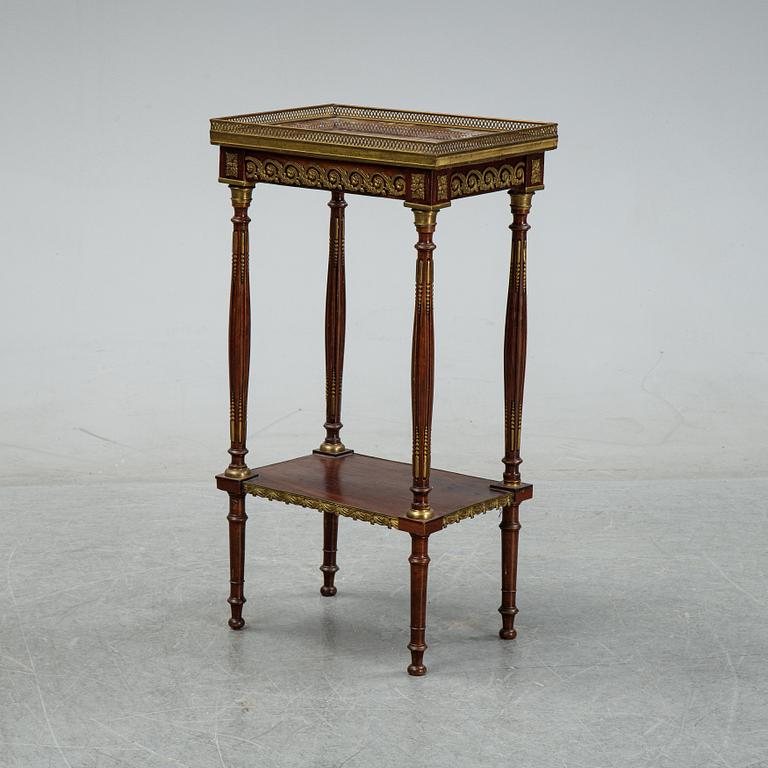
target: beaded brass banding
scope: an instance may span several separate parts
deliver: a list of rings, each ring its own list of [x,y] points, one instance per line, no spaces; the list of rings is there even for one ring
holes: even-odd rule
[[[484,169],[473,169],[465,173],[457,172],[451,175],[451,197],[456,197],[506,189],[511,187],[525,185],[525,162],[519,162],[514,165],[506,164],[499,167],[488,167]]]
[[[244,491],[252,495],[271,500],[336,514],[353,519],[367,522],[373,525],[380,525],[390,528],[399,528],[399,518],[389,516],[334,502],[290,492],[280,491],[250,483],[246,483],[243,487]]]
[[[362,193],[392,197],[405,197],[406,183],[404,175],[381,172],[368,173],[362,170],[349,170],[338,168],[326,168],[301,160],[287,161],[246,156],[245,161],[246,180],[253,182],[263,182],[323,189]]]

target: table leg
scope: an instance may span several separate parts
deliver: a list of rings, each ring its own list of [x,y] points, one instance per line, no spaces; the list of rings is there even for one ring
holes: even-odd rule
[[[425,641],[428,566],[430,561],[428,554],[428,537],[412,533],[412,551],[409,558],[411,578],[411,607],[410,640],[408,648],[411,652],[411,663],[407,669],[409,675],[418,676],[426,674],[427,669],[423,663],[423,656],[428,646]]]
[[[247,518],[245,510],[245,495],[231,492],[229,496],[229,513],[227,518],[229,522],[230,568],[230,595],[228,599],[231,609],[231,616],[228,623],[231,628],[237,630],[241,629],[245,623],[242,617],[243,606],[246,601],[244,594],[245,531]]]
[[[231,461],[223,475],[241,480],[253,475],[245,463],[246,447],[247,409],[250,345],[250,311],[248,245],[248,211],[252,194],[252,186],[240,186],[230,185],[234,215],[231,220],[233,224],[232,269],[231,282],[229,329],[230,436],[231,444],[229,451]],[[228,625],[233,629],[241,629],[244,625],[242,610],[245,599],[244,595],[245,529],[247,517],[245,510],[245,495],[241,492],[229,492],[229,499],[230,593],[228,601],[232,610]]]
[[[331,512],[323,512],[323,531],[324,535],[323,554],[323,563],[320,569],[323,574],[324,583],[320,591],[323,596],[333,596],[337,593],[337,589],[334,583],[335,575],[339,569],[336,563],[338,527],[339,516]]]
[[[505,446],[503,482],[490,487],[501,490],[521,484],[520,468],[521,460],[520,451],[527,336],[526,269],[528,224],[527,218],[531,205],[532,193],[519,193],[510,191],[511,206],[513,221],[510,227],[512,231],[512,253],[506,314],[504,346],[504,418]]]
[[[345,447],[339,436],[341,427],[341,405],[345,336],[345,208],[347,207],[342,190],[333,190],[328,205],[331,210],[330,218],[329,251],[325,315],[326,398],[326,420],[324,424],[326,436],[322,444],[313,452],[332,456],[343,456],[353,452]]]
[[[499,526],[501,530],[501,558],[502,564],[501,593],[502,597],[499,612],[502,617],[502,627],[499,632],[499,636],[503,639],[514,639],[517,633],[514,627],[514,621],[518,611],[516,604],[516,586],[518,555],[519,533],[521,526],[519,520],[519,504],[513,504],[503,508],[502,520]]]
[[[413,444],[412,449],[412,502],[409,517],[425,520],[431,518],[432,512],[429,504],[431,452],[431,433],[434,381],[433,267],[432,255],[435,248],[433,237],[439,207],[412,205],[418,238],[416,245],[417,256],[411,375]]]
[[[248,210],[252,195],[252,186],[240,186],[230,185],[232,205],[234,210],[233,225],[232,266],[229,326],[230,433],[231,445],[229,451],[231,461],[224,473],[228,477],[243,479],[252,474],[245,462],[245,457],[248,452],[246,446],[247,410],[250,346],[250,301],[249,278]]]

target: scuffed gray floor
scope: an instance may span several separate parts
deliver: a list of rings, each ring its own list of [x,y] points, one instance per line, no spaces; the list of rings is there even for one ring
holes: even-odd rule
[[[768,481],[538,483],[536,500],[523,505],[517,641],[498,639],[499,534],[495,512],[432,536],[426,678],[407,677],[408,536],[341,519],[337,597],[320,597],[321,514],[254,499],[249,502],[246,629],[238,634],[227,629],[226,497],[205,484],[30,487],[0,490],[2,537],[0,544],[0,765],[42,768],[302,766],[348,768],[402,766],[514,766],[522,768],[768,767]]]

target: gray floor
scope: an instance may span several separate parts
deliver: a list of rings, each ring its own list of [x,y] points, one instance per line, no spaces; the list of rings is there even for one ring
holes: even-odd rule
[[[432,537],[426,678],[407,677],[407,535],[342,519],[337,598],[319,596],[320,514],[254,500],[250,504],[246,631],[228,631],[225,498],[206,484],[179,488],[171,485],[76,486],[3,488],[0,599],[0,765],[32,767],[281,766],[515,766],[537,768],[768,766],[768,481],[538,484],[537,499],[524,506],[517,641],[498,640],[499,534],[495,512],[453,527]]]

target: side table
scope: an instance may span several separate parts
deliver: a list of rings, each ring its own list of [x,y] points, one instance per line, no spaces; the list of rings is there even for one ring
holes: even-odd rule
[[[426,673],[424,664],[429,536],[449,525],[494,509],[501,508],[501,639],[514,639],[520,503],[532,497],[533,486],[520,480],[520,449],[526,352],[526,261],[528,218],[533,193],[543,188],[545,152],[557,147],[557,124],[473,117],[330,104],[211,119],[211,142],[220,147],[219,181],[229,186],[234,210],[229,324],[230,464],[216,479],[218,488],[229,494],[230,596],[230,628],[243,628],[246,494],[323,512],[323,596],[334,596],[339,516],[399,530],[411,535],[410,675]],[[256,468],[246,466],[246,434],[250,345],[249,250],[249,205],[257,182],[330,191],[330,229],[325,318],[326,403],[325,438],[310,455]],[[460,198],[507,189],[511,203],[512,250],[504,338],[504,471],[500,480],[494,481],[430,468],[434,364],[433,239],[438,213]],[[417,234],[415,296],[411,374],[412,406],[412,462],[396,462],[352,452],[340,439],[345,329],[345,261],[344,232],[346,192],[399,200],[412,210]]]

